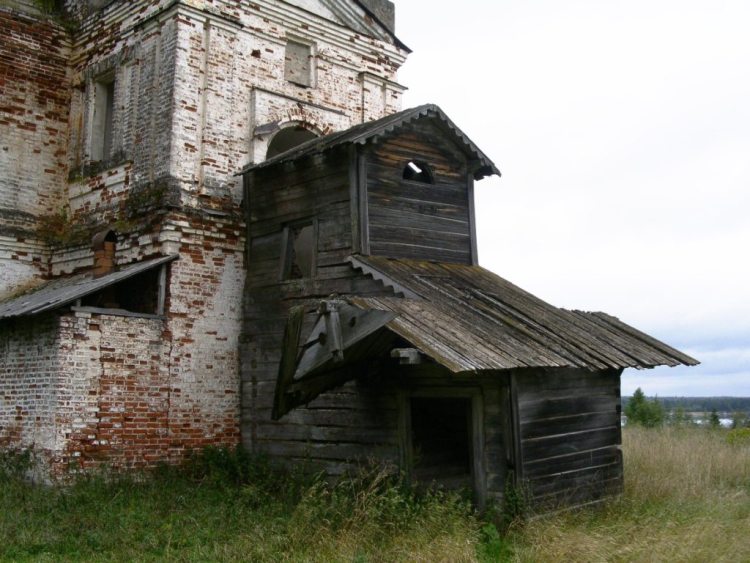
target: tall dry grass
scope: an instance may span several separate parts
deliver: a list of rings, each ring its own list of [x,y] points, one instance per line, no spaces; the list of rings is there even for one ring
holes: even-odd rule
[[[623,431],[623,451],[625,468],[625,492],[621,498],[599,508],[560,514],[530,522],[511,535],[516,561],[617,561],[750,562],[750,443],[729,445],[726,431],[710,431],[699,428],[676,428],[648,429],[633,427]]]

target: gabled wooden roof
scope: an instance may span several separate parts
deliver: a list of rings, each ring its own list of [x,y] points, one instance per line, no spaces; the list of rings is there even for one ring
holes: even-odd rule
[[[554,307],[485,269],[477,266],[366,256],[351,257],[353,266],[371,274],[407,297],[354,297],[349,299],[351,304],[367,310],[389,311],[397,315],[386,326],[425,354],[454,372],[465,372],[532,367],[562,367],[591,369],[651,368],[660,365],[696,365],[698,361],[607,314],[567,310]]]
[[[493,162],[457,127],[437,105],[427,104],[399,112],[376,120],[356,125],[346,130],[312,139],[263,162],[248,165],[241,173],[262,169],[282,163],[294,161],[305,157],[323,153],[336,147],[347,144],[363,144],[376,141],[380,138],[392,134],[405,125],[416,120],[428,118],[437,120],[441,124],[447,135],[452,136],[472,160],[478,162],[474,172],[475,180],[494,174],[499,176],[500,172]]]

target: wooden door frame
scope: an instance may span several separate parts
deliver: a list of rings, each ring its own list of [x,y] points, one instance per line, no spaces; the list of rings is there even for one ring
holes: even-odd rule
[[[471,420],[469,442],[471,459],[472,483],[475,503],[480,510],[485,506],[487,493],[486,482],[484,424],[484,399],[481,387],[456,387],[434,388],[422,387],[424,388],[399,389],[397,397],[398,409],[398,420],[399,454],[400,466],[407,479],[410,479],[413,466],[413,456],[411,398],[439,398],[469,399],[469,404]]]

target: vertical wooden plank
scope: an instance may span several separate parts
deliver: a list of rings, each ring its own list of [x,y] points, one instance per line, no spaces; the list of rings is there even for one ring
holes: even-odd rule
[[[251,233],[251,192],[254,172],[246,172],[243,176],[243,199],[246,233],[246,246],[245,250],[246,268],[249,268],[251,263],[251,248],[252,244]]]
[[[156,314],[161,315],[165,315],[166,284],[167,264],[162,264],[160,267],[158,279],[158,294],[157,309]]]
[[[471,255],[471,265],[478,265],[478,252],[476,226],[474,191],[474,180],[470,173],[467,173],[467,192],[469,216],[470,241]]]
[[[278,279],[279,281],[283,281],[286,277],[289,270],[291,257],[290,254],[290,245],[289,241],[290,233],[290,226],[285,226],[282,231],[281,250],[281,258],[279,266]]]
[[[358,165],[358,155],[359,149],[358,145],[352,144],[349,148],[349,188],[351,229],[352,235],[353,253],[361,253],[362,249],[360,223],[359,192],[358,176],[359,172]]]
[[[357,177],[359,205],[360,229],[360,235],[361,253],[365,255],[370,255],[369,232],[368,193],[367,192],[367,154],[359,151],[357,163]]]
[[[400,468],[408,482],[411,478],[411,474],[413,466],[413,456],[411,434],[411,412],[410,397],[406,390],[400,388],[397,392],[398,426],[398,435]]]
[[[622,426],[620,422],[622,414],[621,387],[621,376],[623,369],[614,370],[613,375],[616,395],[617,399],[616,406],[616,412],[618,424],[617,426],[618,430],[617,440],[617,444],[620,445],[622,444]]]
[[[319,221],[318,217],[315,217],[312,222],[313,232],[313,249],[311,263],[311,278],[315,279],[317,276],[318,248],[319,234]]]
[[[486,477],[486,469],[484,445],[485,441],[484,434],[484,398],[482,392],[475,392],[471,398],[472,424],[471,429],[474,487],[474,491],[475,501],[479,510],[483,510],[485,506],[487,494]]]
[[[299,347],[301,329],[304,318],[304,308],[300,306],[295,306],[290,309],[287,323],[285,327],[282,344],[281,359],[275,388],[272,415],[272,420],[277,420],[288,411],[285,394],[289,386],[293,381]]]
[[[515,469],[515,452],[513,446],[514,442],[512,430],[512,413],[510,391],[507,379],[500,387],[498,391],[499,397],[499,404],[501,411],[501,426],[500,430],[503,440],[506,466],[505,470],[509,469]]]
[[[512,450],[514,454],[514,472],[516,485],[520,485],[523,481],[524,475],[520,423],[518,396],[518,375],[515,370],[510,373],[509,384],[511,433],[510,437],[512,441]]]

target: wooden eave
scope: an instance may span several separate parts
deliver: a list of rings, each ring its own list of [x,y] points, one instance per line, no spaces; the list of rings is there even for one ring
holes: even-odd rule
[[[554,307],[485,269],[478,266],[367,256],[357,256],[350,259],[353,266],[365,272],[376,272],[386,285],[405,288],[418,298],[377,297],[353,297],[348,301],[363,309],[389,311],[397,316],[385,326],[455,373],[524,368],[578,368],[590,370],[635,368],[642,369],[665,365],[697,365],[697,360],[605,313],[574,311]]]

